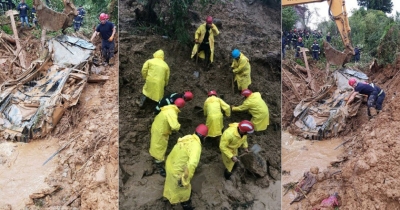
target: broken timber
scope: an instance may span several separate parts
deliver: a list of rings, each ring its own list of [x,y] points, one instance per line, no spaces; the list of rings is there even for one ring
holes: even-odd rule
[[[18,33],[16,27],[15,21],[14,18],[14,14],[12,10],[8,10],[10,11],[7,11],[7,15],[10,16],[10,19],[13,32],[15,41],[16,41],[17,50],[15,52],[14,50],[14,55],[18,57],[19,58],[21,67],[26,70],[27,68],[26,62],[25,59],[25,52],[26,51],[22,50],[19,40]]]

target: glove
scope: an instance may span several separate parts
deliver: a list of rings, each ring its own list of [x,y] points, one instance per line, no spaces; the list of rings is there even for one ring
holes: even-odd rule
[[[114,36],[112,36],[107,40],[111,42],[112,41],[113,41]]]

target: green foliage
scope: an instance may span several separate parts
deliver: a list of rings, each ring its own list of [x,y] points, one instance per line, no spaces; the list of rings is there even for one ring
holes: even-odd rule
[[[384,12],[385,13],[391,13],[393,5],[392,0],[357,0],[359,6],[366,7],[369,11],[370,9],[375,10],[379,10]]]
[[[7,34],[11,34],[9,35],[13,34],[13,32],[10,26],[6,25],[2,25],[4,26],[1,26],[1,30],[5,32]]]
[[[293,7],[283,7],[282,10],[282,30],[286,31],[290,31],[296,22],[299,18],[299,17],[295,11]]]

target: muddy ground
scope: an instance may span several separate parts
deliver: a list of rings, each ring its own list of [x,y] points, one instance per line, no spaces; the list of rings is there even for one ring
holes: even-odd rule
[[[208,14],[221,20],[220,34],[216,39],[214,66],[207,72],[201,64],[189,59],[193,45],[183,46],[176,41],[151,33],[151,30],[139,31],[133,11],[141,6],[135,2],[124,0],[120,2],[120,40],[121,44],[120,71],[120,95],[119,99],[120,115],[120,209],[180,209],[180,206],[171,206],[162,196],[164,178],[154,172],[151,156],[149,154],[150,128],[153,121],[153,106],[149,105],[140,110],[136,103],[141,93],[144,82],[140,74],[143,63],[158,49],[164,49],[165,59],[171,70],[170,82],[166,89],[166,93],[179,92],[190,89],[194,94],[194,99],[186,104],[179,114],[180,132],[170,135],[167,155],[179,137],[192,133],[197,125],[206,121],[203,115],[194,112],[194,106],[202,106],[207,97],[207,91],[215,89],[228,104],[239,105],[242,99],[238,91],[232,92],[230,65],[231,64],[230,53],[233,48],[238,48],[249,58],[252,68],[252,83],[250,89],[261,92],[269,107],[271,122],[266,132],[249,136],[249,146],[257,142],[264,150],[260,153],[268,167],[269,174],[263,177],[256,177],[248,173],[236,173],[231,181],[225,181],[223,177],[223,166],[217,140],[206,142],[202,151],[201,159],[193,180],[193,205],[198,209],[280,209],[280,167],[281,163],[280,132],[280,88],[280,11],[263,5],[258,1],[251,5],[244,1],[236,0],[208,6],[202,12],[194,11],[202,20],[191,20],[192,24],[188,29],[191,37]],[[225,118],[224,124],[252,118],[248,113],[235,113],[229,118]],[[194,76],[195,71],[199,72],[199,77]]]
[[[397,73],[400,69],[400,59],[398,58],[394,65],[381,66],[373,71],[366,69],[358,69],[369,75],[369,81],[379,85],[386,92],[386,96],[383,107],[383,112],[369,120],[366,113],[366,104],[363,104],[355,117],[348,119],[346,130],[341,133],[340,137],[343,141],[349,141],[344,146],[344,152],[332,160],[332,164],[326,168],[320,168],[317,176],[317,182],[313,187],[307,198],[297,203],[293,203],[288,209],[320,209],[320,202],[331,194],[335,192],[339,193],[341,209],[400,209],[399,178],[398,180],[399,168],[399,161],[400,148],[396,143],[398,139],[400,114],[398,114],[400,98],[398,97],[400,78]],[[290,117],[296,102],[294,98],[290,96],[295,94],[291,88],[283,83],[283,97],[291,100],[283,100],[283,124],[285,129],[290,126]],[[323,82],[318,75],[325,71],[320,68],[312,62],[311,68],[315,78]],[[290,61],[286,60],[283,63],[283,71],[288,69]],[[304,172],[308,171],[313,165],[311,163],[309,167],[304,167]],[[285,168],[281,169],[286,173]],[[284,203],[283,206],[290,206]],[[300,88],[305,86],[305,82]],[[298,180],[302,179],[299,175]]]
[[[100,83],[87,83],[76,106],[67,110],[53,131],[44,138],[36,139],[29,143],[6,142],[2,140],[0,144],[0,176],[1,183],[0,192],[0,209],[62,209],[111,209],[118,209],[118,108],[118,65],[104,69],[98,74],[109,77],[107,81]],[[40,30],[19,30],[19,36],[22,47],[27,52],[29,62],[39,57],[40,42],[33,34],[40,34]],[[67,143],[71,143],[44,165],[43,164],[46,160]],[[95,54],[97,58],[101,50],[96,50]],[[100,39],[95,44],[100,48]],[[118,58],[113,63],[118,64]]]

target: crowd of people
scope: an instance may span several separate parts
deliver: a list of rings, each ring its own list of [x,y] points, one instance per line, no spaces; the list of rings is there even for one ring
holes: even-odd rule
[[[239,49],[232,50],[231,54],[233,61],[231,66],[237,86],[245,100],[239,105],[230,105],[220,98],[216,90],[209,90],[207,96],[204,96],[203,112],[205,117],[203,122],[193,129],[194,133],[179,138],[170,153],[166,156],[169,137],[172,132],[180,130],[181,126],[178,116],[185,104],[193,99],[194,95],[190,90],[179,93],[174,93],[164,96],[164,89],[169,83],[170,69],[164,58],[164,51],[160,49],[153,54],[153,58],[146,61],[143,65],[141,73],[145,83],[138,103],[141,108],[146,104],[155,104],[155,117],[150,130],[151,135],[149,153],[153,157],[156,170],[161,176],[166,177],[163,194],[172,204],[181,204],[184,210],[194,209],[191,203],[191,186],[190,182],[200,160],[202,145],[206,138],[220,138],[219,146],[221,153],[221,159],[225,167],[223,175],[227,181],[231,176],[235,165],[239,160],[238,149],[243,148],[245,152],[249,152],[247,139],[249,134],[266,130],[269,124],[269,111],[266,103],[259,92],[254,92],[249,89],[251,82],[251,68],[249,60]],[[198,28],[195,34],[195,44],[191,57],[194,58],[198,56],[206,61],[207,66],[214,61],[214,37],[219,34],[217,26],[213,24],[212,16],[208,16],[205,23]],[[231,122],[224,131],[224,115],[229,118],[233,112],[248,111],[252,116],[251,120],[244,119],[237,122]]]

